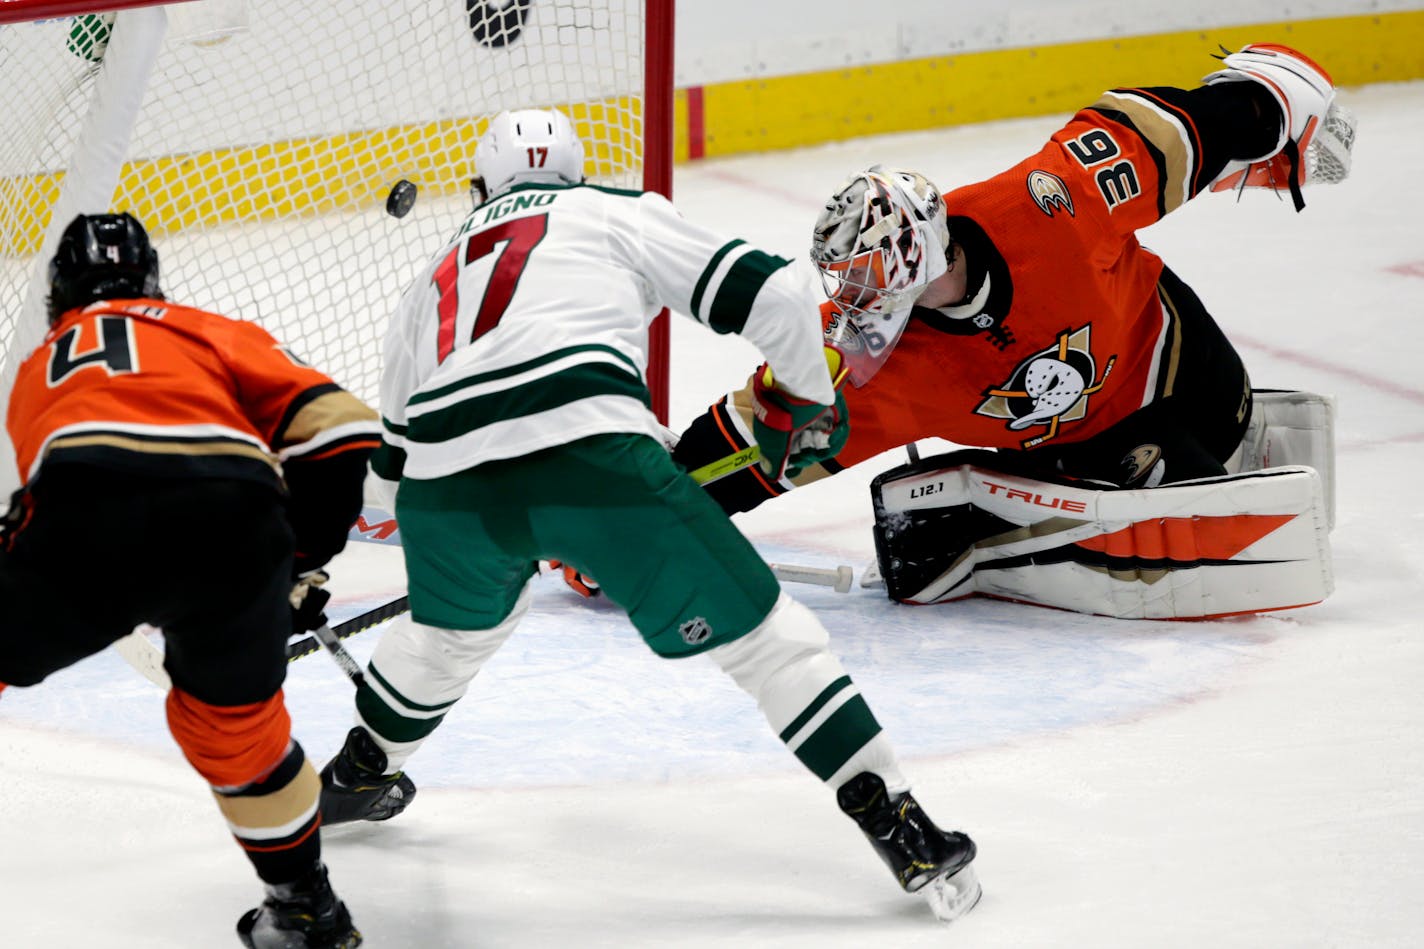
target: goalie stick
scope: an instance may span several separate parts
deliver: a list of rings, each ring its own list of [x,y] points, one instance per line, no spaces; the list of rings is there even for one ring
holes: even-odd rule
[[[359,686],[362,679],[359,665],[339,642],[400,615],[410,610],[409,597],[403,596],[334,626],[324,625],[303,638],[289,643],[286,654],[289,662],[325,647],[350,678]],[[768,564],[778,579],[833,587],[836,592],[846,593],[850,590],[854,577],[852,568],[845,565],[830,569],[784,564]]]
[[[758,445],[752,444],[747,447],[688,472],[689,476],[697,483],[704,486],[730,476],[760,461],[760,451]]]
[[[851,588],[854,577],[853,569],[847,565],[840,565],[833,569],[788,564],[770,563],[768,565],[778,580],[829,586],[839,593],[847,593]]]
[[[847,565],[825,568],[791,564],[771,563],[770,567],[774,575],[781,581],[805,583],[832,587],[836,592],[849,592],[853,579],[853,569]],[[350,540],[399,546],[400,538],[394,518],[386,511],[375,507],[365,507],[349,536]],[[759,448],[754,444],[691,471],[687,474],[701,486],[736,473],[756,463],[760,457]],[[314,638],[308,637],[289,647],[289,658],[296,658],[320,648]],[[390,616],[378,616],[350,632],[343,632],[348,623],[334,627],[342,639]],[[404,606],[389,615],[393,616],[409,608]],[[365,617],[359,617],[349,624],[360,622]]]
[[[768,565],[778,580],[829,586],[839,593],[849,592],[853,581],[853,569],[847,565],[840,565],[833,569],[790,564],[770,563]],[[706,485],[734,474],[758,462],[760,458],[760,449],[755,443],[687,473],[699,485]]]

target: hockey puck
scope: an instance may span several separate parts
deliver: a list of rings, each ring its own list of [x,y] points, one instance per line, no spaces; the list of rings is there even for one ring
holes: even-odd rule
[[[400,179],[392,187],[387,198],[386,205],[386,212],[396,218],[402,218],[408,214],[414,205],[417,197],[418,189],[414,183],[406,179]]]

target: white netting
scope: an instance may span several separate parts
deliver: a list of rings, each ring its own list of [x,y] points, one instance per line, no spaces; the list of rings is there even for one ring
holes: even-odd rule
[[[173,300],[257,321],[361,397],[375,400],[380,337],[400,290],[467,213],[474,141],[492,115],[506,107],[555,106],[565,109],[587,143],[590,180],[626,187],[643,186],[644,0],[268,0],[246,4],[211,0],[172,7],[131,133],[109,209],[131,211],[147,226],[160,252],[163,290]],[[43,334],[43,313],[24,303],[65,172],[101,148],[80,139],[93,100],[112,117],[123,109],[104,104],[105,84],[129,87],[112,61],[136,32],[127,19],[160,14],[153,10],[0,25],[0,88],[7,89],[0,147],[0,336],[6,348],[6,392],[15,364]],[[420,187],[415,208],[401,220],[384,213],[386,195],[402,177]],[[246,27],[214,41],[230,21]]]

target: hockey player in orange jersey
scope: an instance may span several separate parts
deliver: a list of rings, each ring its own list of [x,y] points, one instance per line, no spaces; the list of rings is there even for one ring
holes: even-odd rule
[[[776,480],[754,465],[706,486],[726,511],[737,512],[888,450],[929,437],[998,450],[992,463],[1031,478],[1083,480],[1125,488],[1150,488],[1225,474],[1253,415],[1252,383],[1240,358],[1196,294],[1137,239],[1136,233],[1205,191],[1272,186],[1302,208],[1301,183],[1342,180],[1348,170],[1354,120],[1335,104],[1334,87],[1326,71],[1294,49],[1261,44],[1228,55],[1199,88],[1119,88],[1078,113],[1034,154],[996,176],[942,194],[922,174],[876,166],[855,175],[826,203],[814,230],[812,256],[830,297],[824,308],[827,342],[842,350],[850,375],[845,397],[853,425],[844,447],[835,457]],[[674,454],[692,472],[749,446],[749,400],[744,389],[715,404],[684,431]]]
[[[356,947],[362,939],[328,883],[320,852],[319,778],[292,735],[282,691],[294,596],[324,577],[319,568],[340,550],[360,509],[367,457],[380,440],[375,413],[254,324],[167,302],[159,289],[157,255],[140,223],[129,214],[78,216],[64,232],[50,267],[50,331],[19,369],[6,418],[24,485],[11,502],[0,545],[0,682],[27,687],[118,640],[145,622],[164,630],[166,669],[173,684],[166,706],[169,729],[191,764],[211,785],[224,818],[266,887],[265,902],[239,920],[238,934],[247,947]]]

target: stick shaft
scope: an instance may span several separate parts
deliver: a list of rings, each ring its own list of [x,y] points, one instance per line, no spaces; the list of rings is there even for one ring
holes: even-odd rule
[[[760,458],[760,448],[754,444],[688,472],[689,476],[700,485],[705,485],[729,476],[758,462]]]
[[[360,665],[343,646],[335,631],[328,624],[324,624],[313,631],[313,635],[330,654],[337,664],[347,676],[358,688],[364,685],[364,675]]]
[[[403,596],[329,628],[337,640],[347,638],[404,613],[410,609],[408,596]],[[287,648],[287,659],[291,661],[316,651],[322,646],[315,634],[290,643]]]
[[[842,565],[835,568],[821,568],[789,564],[772,563],[768,565],[779,580],[806,583],[833,587],[838,592],[849,592],[853,578],[853,570],[848,566]]]

